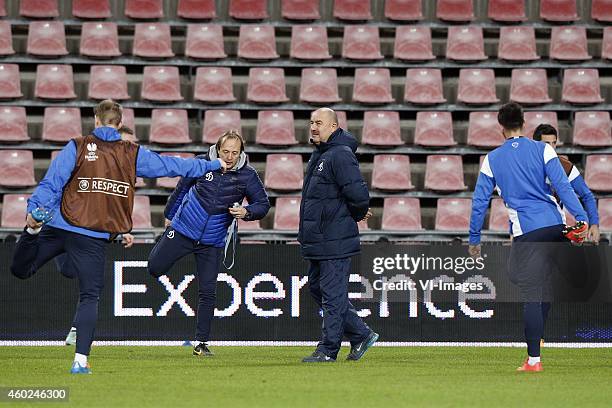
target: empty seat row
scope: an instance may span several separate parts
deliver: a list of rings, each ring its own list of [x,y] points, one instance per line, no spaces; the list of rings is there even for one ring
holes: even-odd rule
[[[145,66],[142,78],[141,99],[156,102],[178,102],[185,99],[181,91],[181,78],[177,66]],[[355,72],[352,101],[363,104],[384,104],[396,102],[392,95],[390,70],[386,68],[356,68]],[[78,98],[75,92],[72,66],[63,64],[39,64],[37,68],[34,97],[50,100],[66,100]],[[231,68],[215,67],[201,67],[197,69],[193,95],[194,100],[209,103],[226,103],[235,101]],[[460,70],[457,97],[457,102],[475,105],[497,104],[495,73],[493,69],[465,68]],[[599,73],[597,69],[575,68],[563,70],[562,101],[574,104],[596,104],[605,101],[601,96]],[[247,100],[255,103],[274,104],[288,102],[283,68],[250,68],[247,90]],[[442,76],[439,69],[416,68],[407,70],[404,94],[404,100],[409,103],[425,105],[444,103]],[[303,68],[299,99],[305,103],[324,104],[340,102],[337,74],[335,68]],[[91,65],[88,93],[89,99],[103,99],[110,98],[120,100],[130,99],[126,67],[117,65]],[[510,100],[533,105],[550,103],[546,69],[517,69],[512,70],[510,89]],[[0,99],[17,99],[22,97],[18,64],[0,64]]]
[[[136,23],[132,51],[133,56],[158,59],[174,57],[170,25],[166,23]],[[62,21],[34,21],[29,24],[27,54],[45,57],[60,57],[68,54],[64,26]],[[109,58],[120,56],[118,31],[116,23],[104,22],[89,22],[82,25],[80,41],[80,54],[88,57]],[[342,44],[342,58],[357,61],[373,61],[383,59],[380,46],[379,28],[373,25],[345,26]],[[187,30],[184,56],[197,59],[226,59],[222,26],[217,24],[199,25],[190,24]],[[448,30],[445,58],[457,61],[486,61],[482,26],[450,26]],[[240,25],[237,56],[249,60],[271,60],[279,58],[276,47],[275,31],[272,25]],[[501,27],[497,55],[499,59],[515,62],[524,62],[537,60],[535,28],[528,26]],[[409,61],[425,61],[435,59],[432,50],[431,28],[425,26],[398,26],[395,33],[394,58]],[[552,27],[549,55],[551,59],[562,61],[584,61],[592,58],[588,51],[586,28],[575,26]],[[323,26],[296,26],[292,28],[290,57],[302,60],[324,60],[332,58],[329,52],[327,29]],[[14,55],[10,22],[0,21],[0,55]],[[605,27],[601,57],[612,59],[612,27]]]
[[[442,155],[427,155],[424,182],[424,189],[439,192],[458,192],[467,190],[464,179],[463,155]],[[391,192],[414,190],[411,175],[410,157],[406,155],[379,154],[374,156],[371,187],[376,190]],[[301,190],[303,186],[303,162],[301,154],[268,154],[266,158],[264,184],[269,189],[279,191],[294,191]],[[0,180],[0,187],[22,188],[35,186],[33,153],[28,150],[0,150],[0,173],[4,175]],[[593,154],[586,157],[585,180],[591,189],[596,192],[612,192],[612,155]],[[175,188],[177,178],[164,178],[157,181],[157,187]],[[192,153],[161,153],[165,155],[187,158],[193,157]],[[137,187],[145,187],[143,181]],[[55,151],[51,158],[55,159]]]
[[[381,231],[406,232],[426,232],[422,225],[422,213],[419,199],[407,197],[388,197],[383,200]],[[437,200],[435,219],[435,230],[453,233],[468,233],[471,207],[471,200],[466,198],[442,198]],[[296,231],[299,226],[299,213],[300,197],[278,197],[274,209],[273,228],[277,230]],[[20,229],[24,226],[28,195],[12,194],[4,194],[3,199],[0,227]],[[135,195],[133,214],[133,227],[135,231],[152,228],[150,200],[148,196]],[[505,232],[509,231],[508,213],[501,199],[495,197],[491,202],[487,226],[488,231]],[[612,199],[608,198],[598,199],[598,207],[600,219],[600,229],[605,232],[612,231]],[[239,231],[254,232],[262,229],[259,222],[247,222],[239,220]],[[359,226],[361,231],[370,229],[367,222],[360,222]]]
[[[488,0],[487,16],[490,20],[503,22],[518,22],[527,20],[524,0]],[[557,22],[570,22],[579,20],[576,0],[540,0],[539,15],[542,20]],[[436,0],[436,18],[446,21],[471,21],[475,19],[473,0]],[[333,16],[339,20],[352,21],[365,21],[373,19],[370,0],[333,0]],[[229,0],[228,14],[236,20],[261,20],[270,18],[268,7],[268,0]],[[321,18],[320,7],[320,0],[281,0],[281,17],[291,20],[317,20]],[[422,0],[385,0],[384,17],[396,21],[414,21],[423,19]],[[215,0],[176,0],[176,16],[187,19],[214,19],[217,15]],[[125,0],[124,13],[127,17],[134,19],[153,19],[164,18],[163,0]],[[78,18],[89,19],[112,18],[109,0],[72,0],[72,15]],[[59,17],[58,0],[20,0],[19,14],[24,17],[42,18],[43,17]],[[606,22],[612,21],[612,13],[609,0],[592,0],[590,14],[593,19]],[[0,14],[6,15],[4,0],[0,4]]]
[[[185,109],[152,109],[148,139],[141,136],[140,140],[147,140],[151,143],[175,145],[192,143],[190,136],[188,114]],[[457,144],[453,134],[453,122],[451,112],[435,111],[417,111],[413,141],[415,145],[440,148],[453,146]],[[365,111],[361,139],[362,144],[379,147],[392,147],[404,145],[398,111]],[[293,111],[262,110],[258,112],[255,143],[272,146],[288,146],[297,144]],[[605,111],[583,111],[574,113],[572,145],[587,147],[603,147],[612,146],[610,113]],[[41,140],[62,143],[82,134],[80,108],[60,107],[47,107],[44,111]],[[492,148],[501,145],[504,139],[495,111],[470,112],[466,145],[482,148]],[[202,130],[202,143],[214,144],[222,133],[231,129],[242,131],[240,111],[235,110],[207,110],[204,115],[204,122]],[[29,140],[25,107],[4,106],[0,108],[0,142],[21,142]],[[546,122],[559,130],[556,111],[526,111],[524,133],[531,138],[534,128]],[[123,123],[134,130],[134,111],[125,107]],[[338,111],[340,127],[347,129],[346,112]]]

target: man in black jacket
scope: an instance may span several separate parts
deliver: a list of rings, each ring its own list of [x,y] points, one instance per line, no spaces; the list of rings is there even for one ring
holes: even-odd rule
[[[303,362],[334,362],[340,349],[343,334],[347,336],[351,344],[351,351],[347,359],[359,360],[370,346],[378,340],[378,334],[371,330],[362,320],[348,298],[348,285],[351,257],[360,252],[360,242],[357,222],[370,217],[368,188],[361,175],[355,153],[358,143],[352,135],[339,127],[336,113],[326,107],[312,112],[310,123],[311,141],[316,147],[309,161],[305,176],[300,213],[299,240],[303,257],[310,261],[309,276],[309,286],[311,294],[323,312],[322,338],[313,354],[303,359]]]

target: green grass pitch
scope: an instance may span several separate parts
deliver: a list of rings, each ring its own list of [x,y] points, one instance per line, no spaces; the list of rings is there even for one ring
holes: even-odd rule
[[[399,348],[373,347],[360,362],[346,362],[347,347],[343,348],[337,362],[309,365],[299,361],[313,349],[302,347],[214,347],[215,356],[211,358],[192,357],[189,347],[94,347],[90,360],[93,375],[69,375],[69,369],[73,354],[72,347],[0,347],[0,385],[13,387],[38,386],[69,387],[70,399],[69,403],[21,403],[13,406],[58,407],[78,406],[89,407],[231,407],[235,406],[260,407],[463,407],[536,407],[551,406],[612,407],[612,349],[543,349],[544,373],[518,373],[514,371],[524,357],[526,349],[510,348],[403,347]],[[0,402],[0,407],[13,405]]]

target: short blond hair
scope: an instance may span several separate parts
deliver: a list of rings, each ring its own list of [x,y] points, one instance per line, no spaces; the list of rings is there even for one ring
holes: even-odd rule
[[[122,122],[122,106],[118,103],[110,99],[108,99],[100,102],[94,109],[94,113],[95,115],[103,126],[110,125],[116,127]]]

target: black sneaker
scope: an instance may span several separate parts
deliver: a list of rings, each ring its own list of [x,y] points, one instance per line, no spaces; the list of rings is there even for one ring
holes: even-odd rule
[[[349,355],[347,356],[347,360],[351,360],[356,361],[360,359],[365,353],[378,339],[379,335],[373,331],[372,331],[366,339],[361,342],[357,344],[352,346]]]
[[[302,362],[307,363],[318,363],[331,362],[335,362],[335,359],[328,356],[322,352],[317,350],[313,353],[313,354],[302,359]]]
[[[194,347],[193,351],[193,355],[195,356],[210,357],[214,356],[214,354],[208,347],[206,343],[202,342],[200,343]]]

